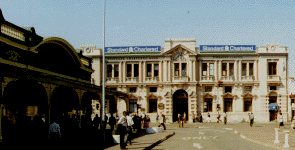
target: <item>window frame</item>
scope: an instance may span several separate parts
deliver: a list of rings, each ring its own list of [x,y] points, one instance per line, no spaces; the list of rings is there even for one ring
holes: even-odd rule
[[[204,98],[203,105],[203,112],[213,112],[213,98],[209,97],[210,98]],[[206,110],[204,106],[208,106],[207,107]],[[207,104],[205,105],[205,101]],[[209,105],[210,103],[212,105]],[[208,103],[209,101],[209,104]]]
[[[150,90],[149,90],[149,91],[153,93],[157,92],[157,87],[150,87]],[[154,88],[155,88],[155,91],[152,91],[151,89]]]
[[[277,62],[268,62],[268,75],[277,75]]]
[[[136,93],[137,89],[137,87],[129,87],[129,92],[132,93]],[[133,90],[130,89],[135,89],[135,91]]]
[[[148,100],[149,104],[149,110],[148,108],[149,112],[150,113],[157,113],[157,111],[158,99],[154,98],[152,98]],[[152,99],[154,102],[151,102]]]
[[[231,89],[229,93],[232,93],[232,89],[233,91],[232,86],[224,86],[224,93],[228,93],[226,91],[228,90],[226,89],[230,87]]]
[[[253,107],[252,102],[252,98],[243,98],[244,103],[243,101],[244,106],[243,111],[246,112],[251,112],[252,110],[252,105]],[[250,103],[250,107],[249,110],[246,110],[247,106],[246,108],[247,105],[245,104]]]
[[[205,86],[204,89],[205,87],[205,92],[212,92],[213,88],[212,86]],[[208,91],[208,88],[212,90]]]
[[[134,112],[137,113],[137,99],[129,99],[129,112],[134,113]],[[133,111],[130,109],[133,108]],[[133,107],[130,106],[133,105]]]

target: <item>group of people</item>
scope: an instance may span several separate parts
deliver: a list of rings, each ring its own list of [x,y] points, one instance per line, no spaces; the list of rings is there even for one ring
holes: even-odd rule
[[[187,120],[186,119],[186,113],[184,112],[182,116],[179,112],[178,114],[178,118],[179,128],[182,127],[183,129],[184,122],[185,124]]]

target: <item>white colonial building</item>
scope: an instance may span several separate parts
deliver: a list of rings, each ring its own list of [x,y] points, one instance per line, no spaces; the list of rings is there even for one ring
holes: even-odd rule
[[[216,120],[217,112],[222,113],[227,112],[229,122],[241,121],[243,118],[248,119],[248,113],[253,112],[256,122],[269,122],[277,119],[278,112],[282,112],[286,121],[291,119],[292,114],[288,89],[288,47],[277,44],[266,44],[265,46],[245,45],[202,45],[198,47],[195,46],[195,39],[166,39],[164,48],[157,46],[145,46],[111,47],[105,49],[106,67],[106,86],[115,90],[128,93],[130,98],[124,100],[120,99],[116,100],[117,110],[120,115],[124,111],[136,112],[149,115],[153,122],[157,114],[165,114],[169,122],[177,121],[177,114],[186,112],[188,121],[192,122],[193,115],[197,116],[201,113],[206,119],[207,113],[211,114],[212,121]],[[102,49],[91,46],[81,46],[80,50],[83,50],[83,55],[93,58],[93,68],[95,71],[92,75],[93,81],[97,85],[102,85]]]

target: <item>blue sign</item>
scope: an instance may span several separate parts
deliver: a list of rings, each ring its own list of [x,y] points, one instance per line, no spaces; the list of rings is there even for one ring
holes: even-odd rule
[[[256,46],[254,45],[200,45],[200,50],[201,52],[216,51],[254,51],[256,50]]]
[[[105,47],[105,53],[119,53],[134,52],[161,52],[161,46],[127,46],[125,47]]]

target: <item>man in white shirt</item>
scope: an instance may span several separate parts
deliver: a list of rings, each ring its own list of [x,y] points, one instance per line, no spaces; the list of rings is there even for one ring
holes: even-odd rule
[[[123,111],[123,116],[119,119],[118,124],[118,129],[120,133],[120,145],[121,149],[126,149],[125,136],[125,135],[127,132],[127,124],[126,111]]]
[[[128,135],[126,143],[129,141],[130,145],[131,145],[132,130],[132,125],[134,124],[133,119],[131,116],[131,114],[130,116],[128,112],[126,113],[127,117],[126,116],[127,120],[127,127]]]
[[[280,113],[279,120],[280,124],[279,125],[279,129],[281,126],[285,128],[284,125],[283,121],[283,117],[282,113]]]

